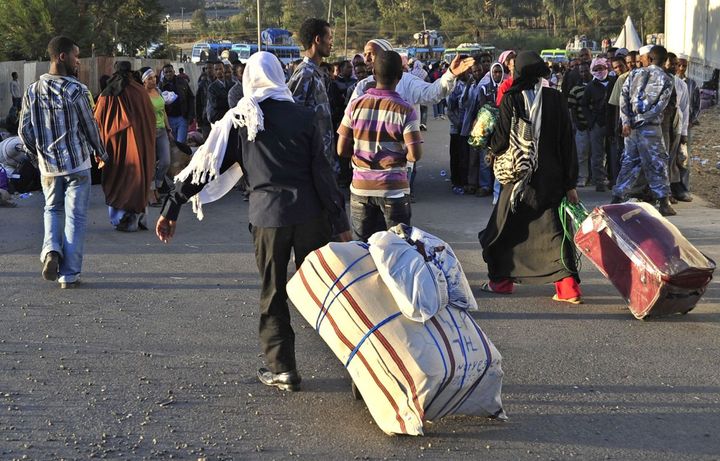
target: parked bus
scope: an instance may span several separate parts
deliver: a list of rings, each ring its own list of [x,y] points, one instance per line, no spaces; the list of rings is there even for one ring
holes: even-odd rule
[[[477,44],[478,43],[463,43],[454,48],[446,49],[443,55],[443,60],[450,64],[457,54],[472,56],[485,52],[490,53],[494,60],[496,48],[494,46]]]
[[[420,61],[427,62],[438,61],[442,59],[445,48],[441,47],[435,47],[418,45],[413,45],[406,48],[408,58],[420,59]]]
[[[300,49],[298,46],[290,45],[263,45],[261,50],[275,54],[284,65],[301,58]],[[231,50],[236,52],[240,61],[244,63],[248,60],[251,55],[258,51],[258,47],[257,44],[237,43],[232,45]]]
[[[541,50],[540,54],[541,58],[545,61],[549,61],[555,63],[565,63],[569,61],[570,56],[570,52],[564,49],[544,49],[546,50]]]
[[[227,40],[223,40],[221,41],[217,41],[199,42],[193,45],[191,56],[191,62],[195,63],[211,61],[215,61],[222,55],[223,51],[230,50],[232,46],[231,42]]]

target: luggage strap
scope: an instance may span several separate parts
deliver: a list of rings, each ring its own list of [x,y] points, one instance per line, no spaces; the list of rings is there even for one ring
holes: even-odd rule
[[[373,333],[386,324],[392,320],[396,318],[402,314],[402,312],[398,312],[389,316],[371,328],[361,339],[357,344],[349,356],[345,364],[345,368],[347,368],[359,349],[368,337],[370,337]]]

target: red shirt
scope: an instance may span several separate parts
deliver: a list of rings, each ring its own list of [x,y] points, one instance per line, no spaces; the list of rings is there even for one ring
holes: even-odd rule
[[[500,107],[500,104],[505,92],[512,86],[513,82],[513,77],[511,76],[505,80],[499,85],[497,93],[496,100],[497,107]]]

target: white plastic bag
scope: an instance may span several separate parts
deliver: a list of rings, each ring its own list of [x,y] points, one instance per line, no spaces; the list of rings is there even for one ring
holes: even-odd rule
[[[389,289],[403,314],[412,320],[424,322],[433,316],[438,310],[447,306],[468,310],[477,310],[478,306],[458,259],[449,244],[433,235],[414,227],[400,224],[387,231],[379,232],[370,237],[369,241],[371,254],[381,277]]]

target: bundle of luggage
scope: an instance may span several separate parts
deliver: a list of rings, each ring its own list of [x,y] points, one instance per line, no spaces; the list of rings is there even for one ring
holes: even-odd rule
[[[635,318],[641,319],[677,313],[685,314],[694,308],[706,290],[715,268],[715,262],[702,253],[690,243],[670,221],[665,218],[650,204],[640,202],[608,205],[595,208],[580,226],[573,238],[577,246],[615,286],[626,301]]]
[[[423,435],[423,423],[453,414],[472,415],[506,419],[501,402],[502,371],[500,354],[468,312],[478,308],[460,264],[448,243],[416,228],[400,225],[390,230],[373,235],[367,244],[361,242],[331,243],[310,254],[287,285],[288,295],[301,314],[316,330],[347,369],[376,423],[387,434]]]
[[[39,170],[26,153],[23,143],[18,136],[11,136],[6,139],[0,141],[0,164],[4,169],[8,178],[8,191],[11,193],[21,193],[37,191],[41,189],[40,176]]]

